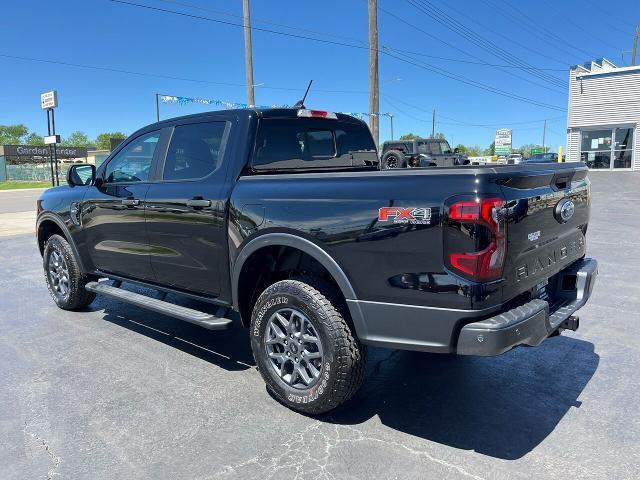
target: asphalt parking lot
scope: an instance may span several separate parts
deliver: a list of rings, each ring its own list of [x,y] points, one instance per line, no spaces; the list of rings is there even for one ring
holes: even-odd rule
[[[593,201],[592,219],[587,239],[588,255],[598,259],[600,273],[593,297],[580,313],[581,329],[550,339],[538,348],[520,348],[496,358],[460,357],[371,349],[365,386],[346,408],[319,418],[309,418],[285,409],[268,395],[253,361],[246,332],[239,328],[221,332],[211,332],[139,309],[98,298],[87,311],[71,313],[57,309],[48,294],[42,277],[41,260],[32,234],[0,237],[0,467],[2,479],[67,478],[71,479],[172,478],[206,479],[469,478],[477,479],[552,478],[640,478],[640,415],[636,412],[640,391],[640,232],[640,173],[591,173]]]

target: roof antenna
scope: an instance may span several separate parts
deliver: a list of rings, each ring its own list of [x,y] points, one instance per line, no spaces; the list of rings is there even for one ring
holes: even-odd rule
[[[310,89],[313,80],[310,80],[307,88],[303,98],[299,101],[292,107],[295,109],[304,109],[305,107],[304,102]]]

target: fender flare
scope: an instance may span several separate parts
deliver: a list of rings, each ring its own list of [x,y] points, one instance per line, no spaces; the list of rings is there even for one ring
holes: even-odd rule
[[[40,241],[40,226],[43,221],[51,221],[57,225],[61,230],[65,238],[71,247],[81,269],[83,273],[87,273],[83,260],[78,251],[72,236],[67,226],[62,218],[52,213],[43,213],[37,218],[36,227],[36,233],[38,245]]]
[[[238,288],[240,276],[245,262],[252,254],[261,248],[271,246],[285,246],[298,249],[311,256],[325,268],[337,283],[345,299],[356,300],[357,298],[352,286],[348,278],[342,269],[332,257],[324,250],[314,243],[304,238],[295,235],[284,233],[268,233],[255,238],[247,243],[242,249],[238,255],[233,265],[232,272],[232,298],[235,309],[239,311],[238,294]]]

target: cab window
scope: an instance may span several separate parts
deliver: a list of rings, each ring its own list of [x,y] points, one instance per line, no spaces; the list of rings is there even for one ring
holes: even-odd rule
[[[174,180],[199,179],[207,176],[216,170],[223,144],[223,139],[227,122],[221,121],[181,125],[176,126],[170,142],[166,158],[163,175],[163,180]]]
[[[148,180],[152,161],[160,136],[160,132],[156,131],[139,137],[132,141],[119,152],[114,158],[110,160],[105,169],[104,178],[105,183],[126,183],[143,182]]]

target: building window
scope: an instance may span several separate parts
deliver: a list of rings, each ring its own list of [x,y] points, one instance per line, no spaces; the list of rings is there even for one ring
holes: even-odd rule
[[[598,169],[631,168],[633,152],[633,128],[619,127],[621,128],[614,128],[587,130],[581,130],[581,159],[589,168]]]

